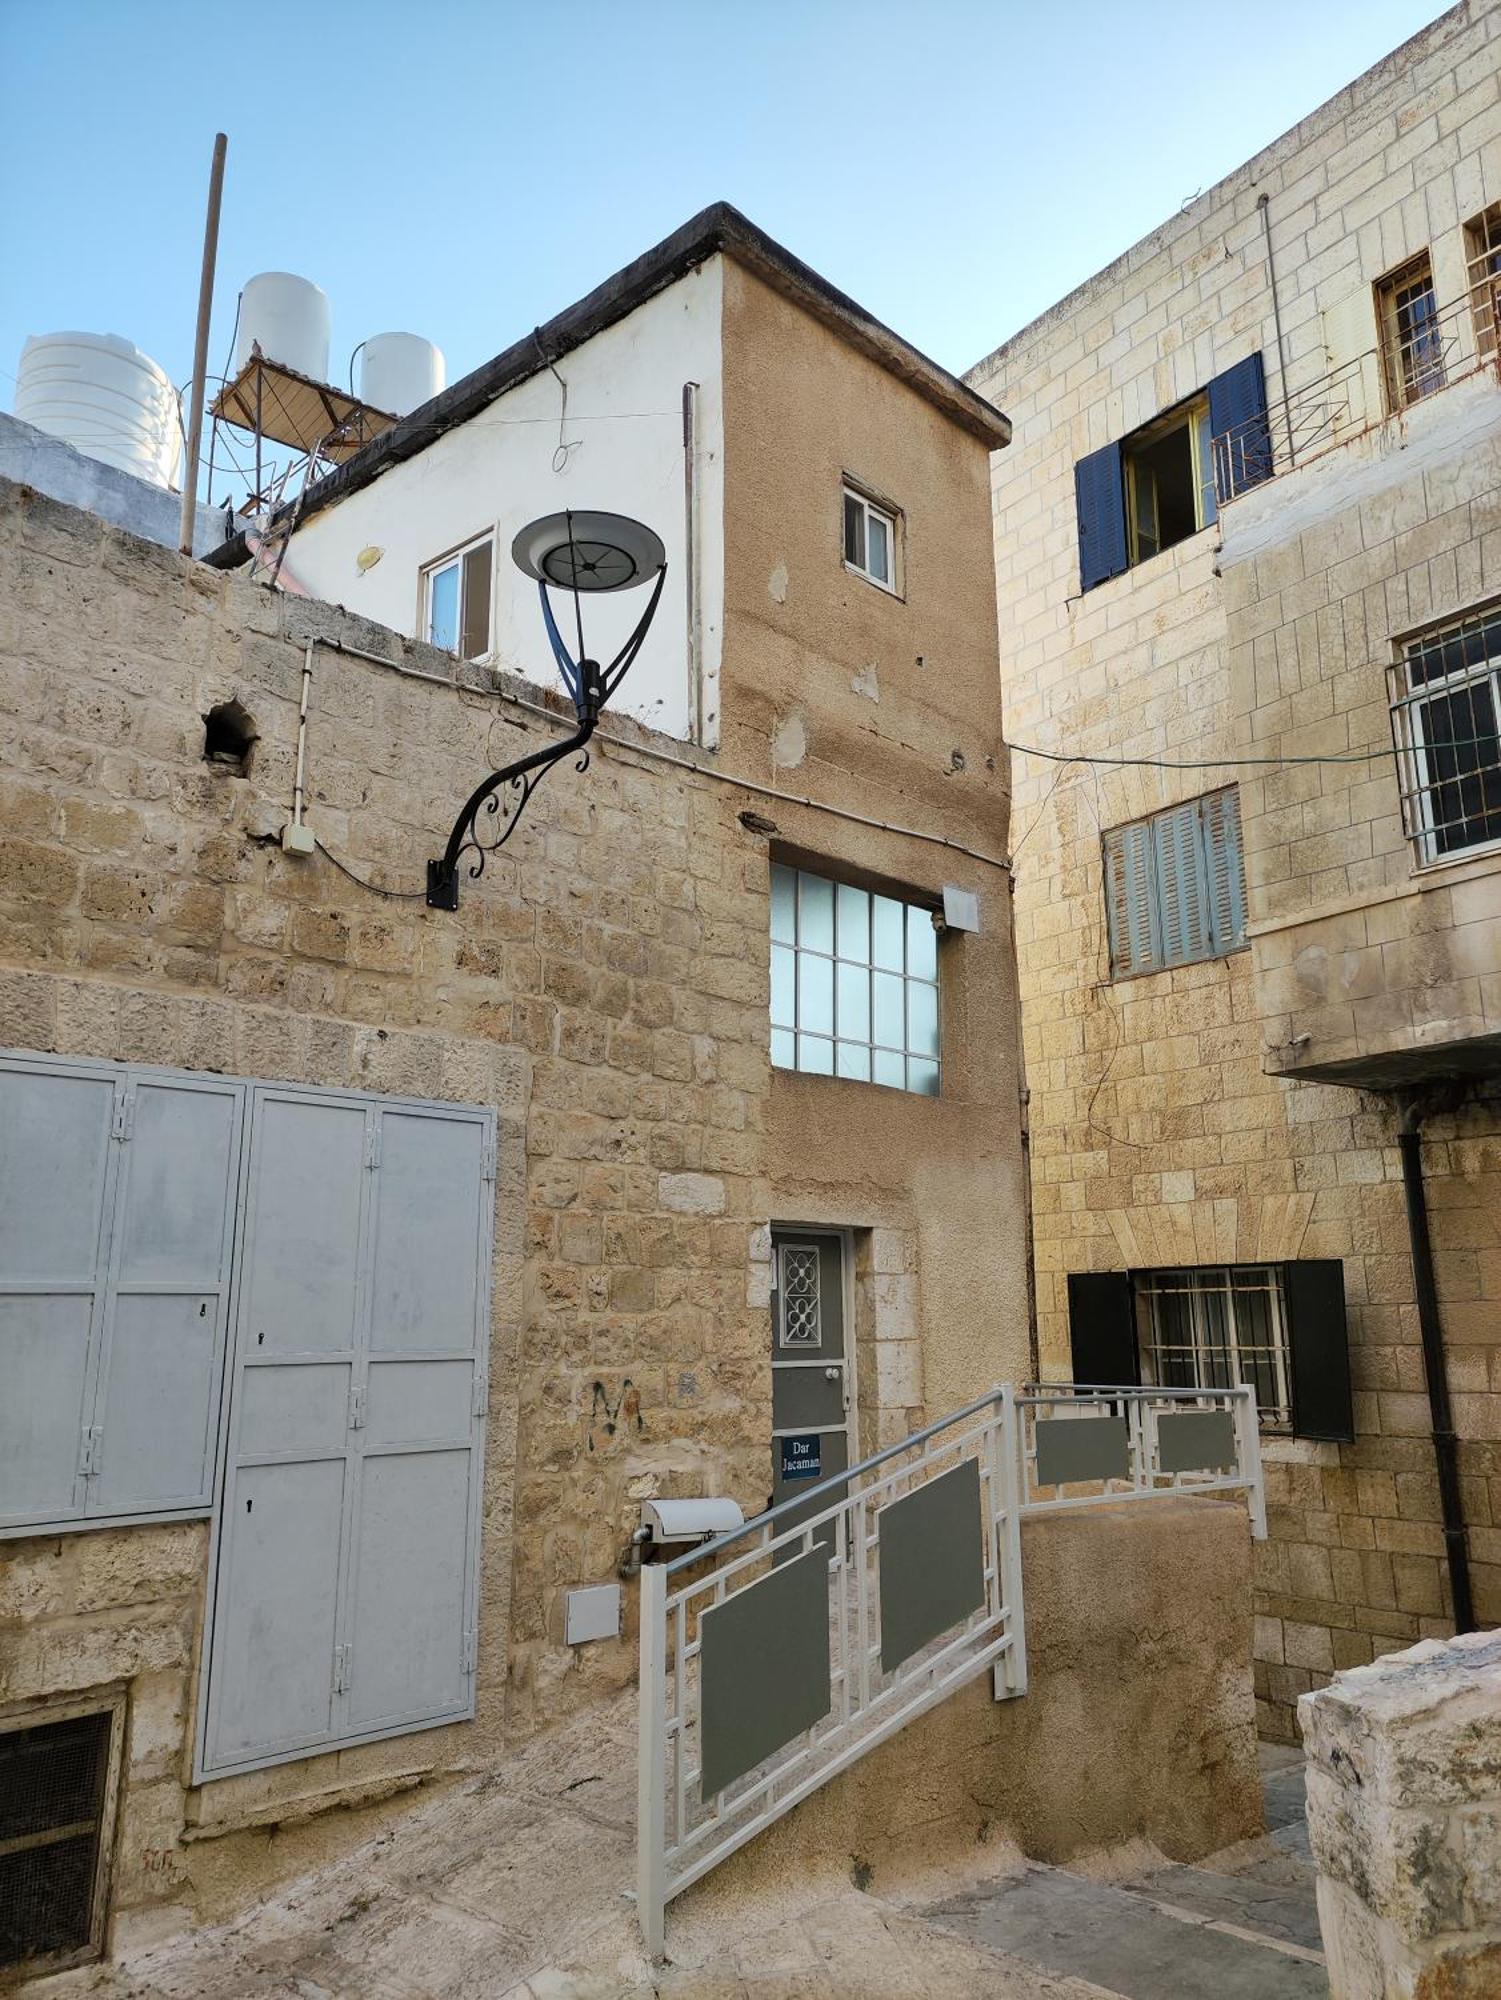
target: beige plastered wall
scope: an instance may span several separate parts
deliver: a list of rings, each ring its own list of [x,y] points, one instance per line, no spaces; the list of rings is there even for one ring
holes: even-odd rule
[[[1216,769],[1215,758],[1389,747],[1385,671],[1398,633],[1501,592],[1501,530],[1488,379],[1455,384],[1423,409],[1231,504],[1221,525],[1080,596],[1074,463],[1183,399],[1252,350],[1263,353],[1274,415],[1282,390],[1258,199],[1268,198],[1292,396],[1324,374],[1323,311],[1429,244],[1442,304],[1464,294],[1462,223],[1501,195],[1501,10],[1463,5],[1441,19],[982,362],[969,379],[1013,418],[1014,443],[992,461],[1007,738],[1067,755],[1162,760],[1136,768],[1045,762],[1013,751],[1017,936],[1023,995],[1039,1328],[1044,1373],[1068,1375],[1067,1273],[1333,1256],[1344,1262],[1358,1438],[1354,1446],[1266,1441],[1271,1538],[1257,1548],[1257,1693],[1263,1729],[1294,1741],[1296,1697],[1337,1669],[1452,1628],[1391,1097],[1279,1077],[1293,1035],[1309,1032],[1334,1055],[1483,1031],[1495,998],[1495,860],[1420,884],[1400,829],[1394,761],[1337,771]],[[1478,1613],[1501,1618],[1501,1145],[1495,1097],[1472,1092],[1426,1122],[1424,1151]],[[1215,961],[1112,983],[1102,893],[1101,831],[1240,776],[1252,948]]]
[[[826,595],[817,655],[797,625],[739,616],[725,671],[727,746],[701,769],[627,719],[613,718],[586,774],[554,772],[514,840],[445,916],[414,893],[476,775],[561,733],[517,701],[540,695],[340,611],[187,563],[18,487],[0,496],[0,1046],[494,1105],[500,1130],[476,1722],[317,1756],[199,1787],[190,1782],[209,1527],[134,1527],[0,1542],[0,1717],[36,1714],[48,1698],[125,1691],[127,1715],[111,1937],[117,1948],[238,1908],[263,1887],[348,1846],[411,1796],[633,1676],[634,1589],[621,1640],[573,1650],[561,1643],[566,1589],[612,1577],[647,1494],[726,1492],[754,1512],[770,1484],[767,1226],[785,1216],[857,1226],[872,1323],[892,1336],[872,1426],[978,1391],[1016,1363],[992,1327],[1025,1324],[1014,979],[1002,872],[895,835],[868,848],[831,814],[767,802],[720,780],[723,769],[1003,851],[1006,801],[997,740],[982,446],[944,453],[942,423],[905,390],[884,416],[915,439],[889,473],[916,510],[959,473],[978,645],[954,665],[989,703],[962,728],[958,696],[921,733],[901,676],[922,671],[890,651],[891,697],[880,709],[848,687],[872,649]],[[947,940],[945,1045],[956,1098],[938,1106],[891,1092],[867,1116],[821,1113],[798,1134],[774,1107],[768,1055],[769,840],[737,816],[763,807],[804,851],[931,892],[952,878],[980,892],[985,926],[978,940]],[[788,621],[805,617],[817,571],[789,532],[811,466],[772,448],[779,420],[743,351],[746,478],[795,581]],[[327,851],[299,861],[277,839],[290,808],[305,641],[320,636],[378,656],[315,648],[307,741],[309,822]],[[233,696],[258,732],[246,776],[203,762],[203,715]],[[813,762],[785,771],[770,745],[800,661]],[[972,1020],[1000,1040],[971,1066],[959,1052]],[[960,1190],[952,1218],[918,1218],[944,1186]],[[828,446],[834,485],[821,502],[833,533],[840,453]],[[984,779],[942,775],[957,746]],[[839,349],[818,364],[837,381]]]
[[[871,820],[946,835],[951,847],[779,802],[755,802],[774,822],[772,857],[936,903],[946,882],[977,895],[981,929],[939,938],[943,1083],[937,1100],[775,1069],[766,1106],[771,1220],[849,1226],[855,1233],[862,1448],[873,1449],[1003,1379],[1024,1379],[1028,1369],[1025,1178],[1019,1145],[1019,1042],[1006,848],[1010,782],[1001,732],[986,448],[877,364],[853,353],[799,307],[732,263],[725,270],[726,628],[725,762],[788,795],[813,795]],[[882,589],[843,566],[842,491],[847,478],[901,514],[899,595]]]

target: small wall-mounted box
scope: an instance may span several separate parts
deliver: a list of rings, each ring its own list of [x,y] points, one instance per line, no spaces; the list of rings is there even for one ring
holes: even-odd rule
[[[978,898],[976,894],[953,885],[943,885],[943,921],[945,929],[975,933],[980,929]]]
[[[565,1607],[565,1642],[571,1646],[602,1639],[618,1637],[620,1632],[622,1593],[618,1582],[577,1588],[567,1592]]]
[[[644,1501],[642,1513],[643,1524],[653,1544],[690,1544],[708,1541],[743,1525],[745,1515],[732,1498],[705,1496],[684,1499],[660,1499]]]

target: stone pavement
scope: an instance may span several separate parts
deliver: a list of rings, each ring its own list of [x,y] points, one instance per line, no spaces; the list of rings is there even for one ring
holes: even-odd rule
[[[970,1849],[961,1861],[874,1879],[843,1855],[816,1871],[734,1863],[671,1906],[668,1965],[651,1967],[640,1952],[629,1895],[634,1851],[634,1697],[627,1696],[528,1746],[504,1768],[450,1788],[341,1861],[291,1885],[238,1923],[198,1931],[117,1966],[86,1969],[34,1983],[35,2000],[86,1994],[104,2000],[516,2000],[608,2000],[637,1993],[669,2000],[921,2000],[940,1995],[1002,2000],[1297,2000],[1326,1993],[1302,1825],[1296,1752],[1268,1753],[1269,1838],[1229,1850],[1198,1869],[1166,1865],[1148,1851],[1109,1881],[1031,1864],[1000,1841]]]

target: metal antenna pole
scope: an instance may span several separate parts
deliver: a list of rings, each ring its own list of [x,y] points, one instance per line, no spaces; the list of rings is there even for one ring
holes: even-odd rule
[[[193,553],[203,412],[206,390],[207,354],[227,139],[223,132],[216,134],[212,159],[195,338],[194,364],[182,493],[179,552],[189,556]]]

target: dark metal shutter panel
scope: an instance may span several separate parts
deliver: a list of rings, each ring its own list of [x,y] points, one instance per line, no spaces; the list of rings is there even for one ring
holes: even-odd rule
[[[1204,840],[1213,945],[1218,953],[1233,949],[1245,943],[1246,909],[1238,787],[1208,795],[1202,802]]]
[[[1284,1265],[1284,1288],[1292,1377],[1292,1417],[1295,1436],[1326,1441],[1353,1442],[1354,1434],[1347,1327],[1342,1264],[1339,1260],[1296,1260]]]
[[[1073,1379],[1076,1384],[1116,1386],[1140,1384],[1140,1366],[1132,1286],[1129,1274],[1124,1272],[1068,1273],[1069,1316]]]
[[[1120,444],[1113,443],[1075,463],[1076,500],[1080,556],[1081,589],[1086,591],[1128,568],[1127,539],[1123,475]]]
[[[1259,350],[1213,379],[1208,386],[1210,422],[1221,499],[1231,498],[1270,478],[1273,467],[1262,356]]]

